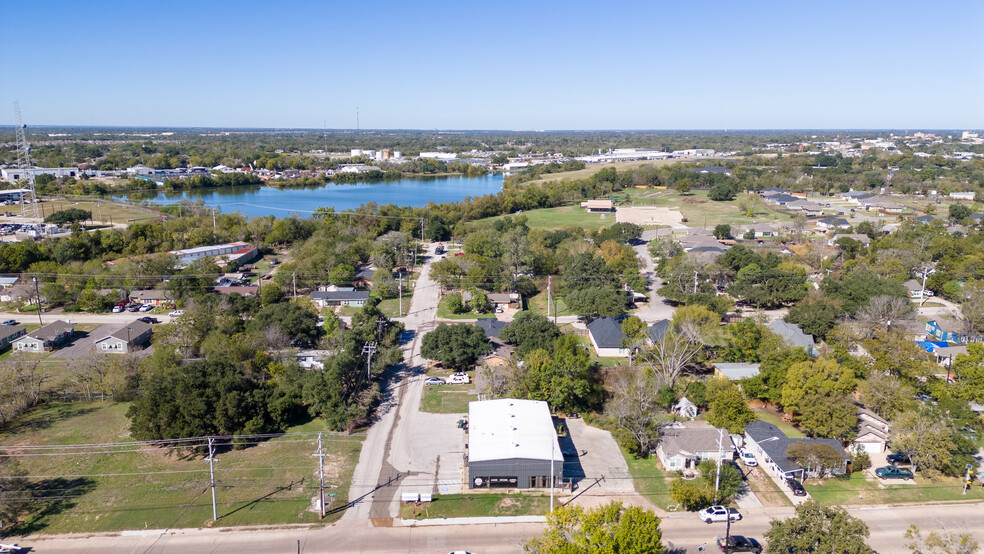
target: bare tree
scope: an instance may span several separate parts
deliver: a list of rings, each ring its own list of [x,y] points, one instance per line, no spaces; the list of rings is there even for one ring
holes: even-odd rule
[[[481,392],[483,399],[495,399],[505,397],[511,388],[510,385],[512,369],[509,365],[497,366],[492,366],[486,363],[477,370],[477,381],[482,385]]]
[[[700,346],[692,342],[684,335],[671,330],[651,346],[644,349],[640,352],[638,361],[653,374],[660,389],[667,386],[672,387],[675,382],[683,373],[701,350]]]
[[[86,400],[92,400],[93,393],[100,385],[103,379],[103,374],[108,365],[104,359],[105,355],[98,354],[94,352],[90,352],[81,356],[73,358],[66,364],[66,369],[70,380],[78,393],[85,397]]]
[[[911,302],[905,298],[883,295],[870,298],[868,305],[860,308],[854,318],[854,323],[857,327],[869,331],[883,330],[890,327],[898,329],[909,330],[915,322],[914,309]]]
[[[984,281],[969,280],[962,286],[963,300],[961,304],[961,310],[968,333],[976,335],[984,334]]]
[[[973,537],[973,535],[965,530],[959,532],[948,529],[942,522],[938,521],[941,529],[932,531],[924,538],[919,528],[912,524],[905,533],[906,547],[909,551],[915,554],[974,554],[980,552],[980,545]]]
[[[658,402],[658,394],[661,387],[657,379],[646,372],[625,372],[614,382],[611,400],[607,403],[605,411],[618,427],[630,435],[639,444],[639,454],[648,455],[658,446],[661,426],[667,417]]]

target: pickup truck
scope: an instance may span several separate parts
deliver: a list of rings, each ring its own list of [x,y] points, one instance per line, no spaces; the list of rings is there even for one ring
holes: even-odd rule
[[[893,465],[882,467],[875,470],[876,476],[883,479],[902,479],[907,480],[913,478],[913,474],[910,470],[897,467]]]
[[[727,554],[738,553],[747,553],[761,554],[763,550],[762,545],[755,539],[737,535],[733,535],[727,538],[717,537],[716,542],[721,551]]]
[[[742,516],[736,509],[724,507],[724,506],[717,505],[706,508],[698,513],[699,518],[706,523],[721,522],[725,522],[729,517],[732,522],[741,520]]]

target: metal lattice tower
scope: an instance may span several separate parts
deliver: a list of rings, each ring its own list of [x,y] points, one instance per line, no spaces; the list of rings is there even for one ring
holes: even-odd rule
[[[18,154],[18,168],[26,170],[25,175],[27,182],[27,188],[29,192],[27,201],[30,202],[30,207],[25,201],[23,193],[21,196],[22,217],[31,217],[40,220],[40,217],[35,189],[35,177],[30,156],[30,147],[27,142],[24,130],[25,126],[22,120],[22,116],[19,102],[15,100],[14,105],[16,120],[16,138]]]

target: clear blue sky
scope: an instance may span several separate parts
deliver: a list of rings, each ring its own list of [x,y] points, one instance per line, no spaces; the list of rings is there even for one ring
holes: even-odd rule
[[[491,2],[221,1],[114,2],[93,0],[0,0],[3,34],[0,124],[13,124],[11,102],[19,99],[29,124],[254,127],[355,128],[358,105],[361,128],[540,129],[984,128],[984,4],[981,0],[792,2],[788,1]]]

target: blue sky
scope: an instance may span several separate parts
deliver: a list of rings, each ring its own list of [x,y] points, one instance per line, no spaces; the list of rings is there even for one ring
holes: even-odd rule
[[[11,101],[20,100],[26,121],[32,124],[260,127],[355,128],[357,106],[361,128],[536,129],[984,128],[984,3],[979,0],[786,2],[725,1],[683,2],[441,2],[189,1],[147,2],[0,0],[0,18],[5,22],[0,91],[0,124],[13,124]]]

